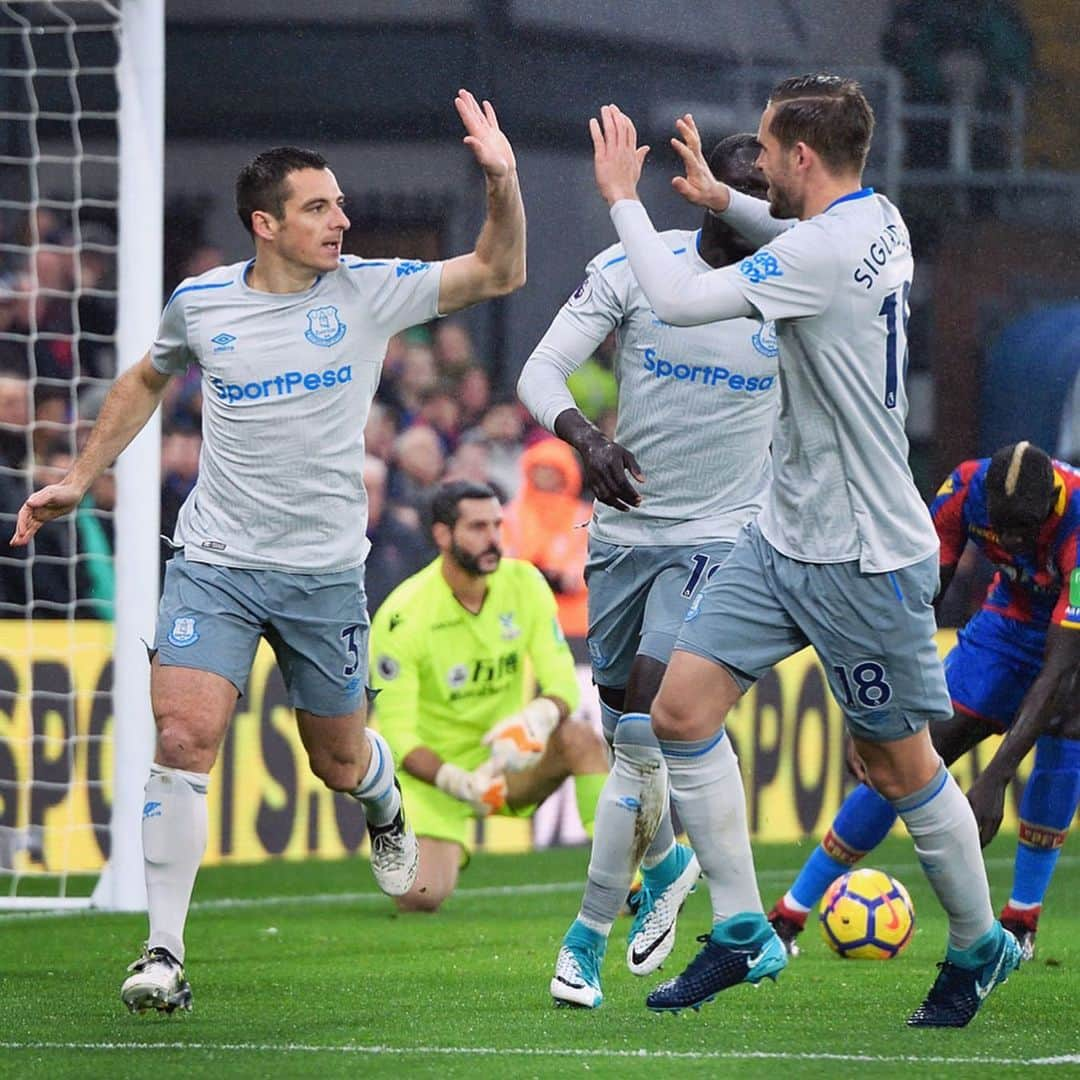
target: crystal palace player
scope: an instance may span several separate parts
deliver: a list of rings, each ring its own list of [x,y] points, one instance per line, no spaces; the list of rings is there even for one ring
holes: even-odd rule
[[[962,630],[944,665],[955,714],[951,720],[930,725],[934,746],[949,764],[989,735],[1007,729],[1008,735],[969,793],[985,846],[1000,826],[1006,787],[1029,748],[1036,746],[1035,763],[1020,804],[1020,834],[1011,896],[1000,917],[1003,925],[1015,932],[1030,959],[1042,902],[1080,797],[1080,567],[1080,474],[1025,442],[1000,449],[991,459],[965,461],[946,479],[930,509],[941,540],[942,596],[969,539],[995,564],[998,570],[981,609]],[[897,817],[890,804],[863,784],[848,796],[821,845],[811,855],[793,885],[770,913],[771,923],[793,952],[795,936],[831,881],[883,840]]]

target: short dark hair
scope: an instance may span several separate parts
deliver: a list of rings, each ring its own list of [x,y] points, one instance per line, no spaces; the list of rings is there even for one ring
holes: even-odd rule
[[[859,84],[853,79],[827,74],[810,74],[782,80],[774,88],[768,100],[774,111],[769,130],[782,146],[789,149],[801,141],[810,146],[830,169],[838,171],[863,170],[874,129],[874,113]]]
[[[284,215],[284,205],[289,195],[288,175],[293,172],[305,169],[324,169],[328,167],[328,161],[316,151],[288,146],[278,146],[262,152],[241,169],[236,179],[236,210],[246,230],[253,235],[251,220],[254,211],[266,211],[280,221]]]
[[[761,149],[756,135],[749,133],[736,133],[727,136],[719,141],[708,155],[707,162],[711,171],[716,178],[746,193],[753,193],[747,191],[747,179],[753,177],[759,179],[761,188],[765,188],[765,180],[756,167],[756,161]]]
[[[453,528],[460,516],[460,502],[466,499],[483,499],[498,498],[496,492],[486,484],[465,480],[444,482],[436,490],[431,501],[430,515],[432,524],[441,523]]]
[[[987,469],[985,483],[988,517],[993,528],[1033,528],[1041,525],[1048,515],[1056,483],[1056,477],[1051,459],[1046,452],[1026,441],[1022,441],[1001,448],[994,453]]]

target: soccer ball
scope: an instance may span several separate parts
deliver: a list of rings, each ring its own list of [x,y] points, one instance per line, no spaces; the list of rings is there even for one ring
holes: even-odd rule
[[[877,869],[861,868],[845,874],[834,881],[824,895],[819,909],[821,931],[828,945],[842,957],[869,959],[891,959],[900,953],[910,941],[914,930],[914,908],[906,888],[897,880]]]

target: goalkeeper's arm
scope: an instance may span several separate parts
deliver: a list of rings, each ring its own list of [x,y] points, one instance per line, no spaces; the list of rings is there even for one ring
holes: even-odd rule
[[[402,765],[405,771],[416,778],[431,784],[450,796],[468,804],[477,816],[484,816],[502,809],[506,802],[507,786],[503,771],[490,761],[471,772],[443,760],[436,752],[425,746],[417,746],[403,758]]]
[[[551,734],[559,724],[569,716],[570,708],[562,698],[552,695],[543,695],[536,698],[519,711],[494,726],[483,738],[483,743],[489,747],[492,761],[497,768],[509,772],[517,772],[534,766],[542,757]]]

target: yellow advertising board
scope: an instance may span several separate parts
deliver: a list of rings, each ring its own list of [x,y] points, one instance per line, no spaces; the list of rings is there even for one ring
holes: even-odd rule
[[[0,871],[96,871],[108,853],[112,766],[111,625],[91,621],[71,622],[0,622]],[[366,838],[359,806],[353,800],[327,791],[310,773],[273,655],[265,645],[259,651],[246,696],[241,700],[213,773],[209,797],[209,842],[205,863],[252,862],[272,858],[340,857],[360,850]],[[750,827],[755,840],[782,841],[821,836],[852,781],[845,772],[841,714],[814,656],[808,649],[780,665],[745,696],[729,721],[729,731],[743,766]],[[530,822],[490,818],[477,833],[478,846],[487,850],[526,850],[533,840]],[[965,789],[993,751],[996,739],[961,761],[954,771]],[[598,724],[598,707],[585,665],[578,670],[587,693],[583,713]],[[1021,780],[1014,783],[1004,827],[1015,830]],[[938,642],[943,651],[953,644],[952,632],[942,632]]]

